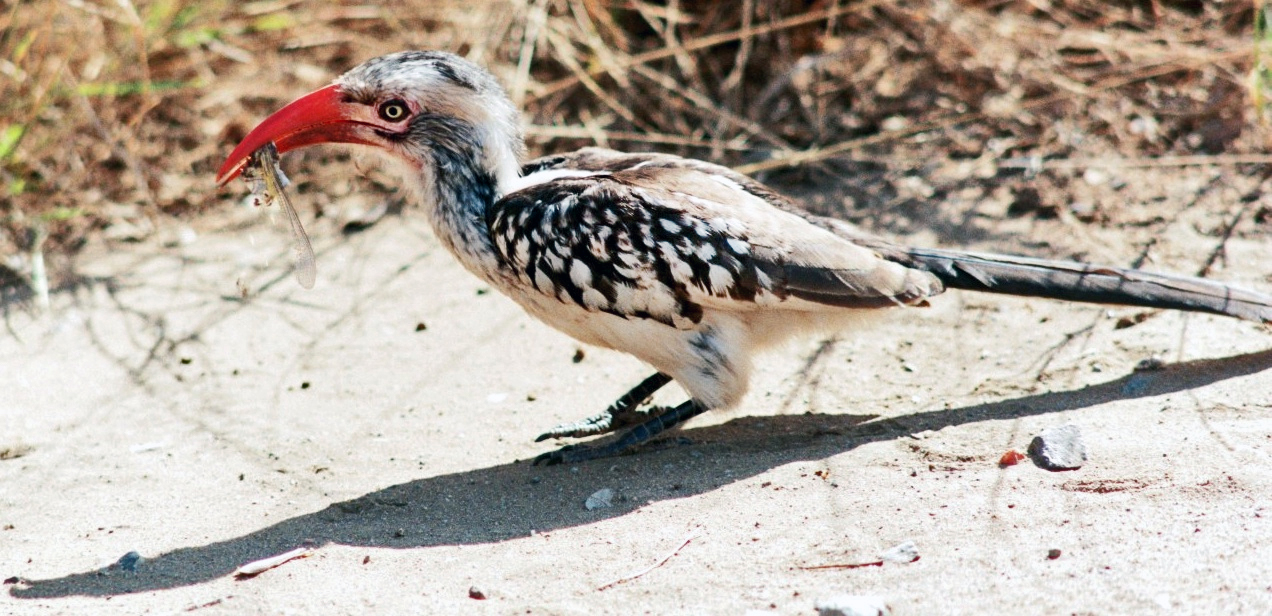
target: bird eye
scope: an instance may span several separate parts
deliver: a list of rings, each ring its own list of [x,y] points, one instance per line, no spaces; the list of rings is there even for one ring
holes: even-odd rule
[[[394,99],[384,103],[379,107],[378,112],[379,116],[383,119],[390,122],[397,122],[405,119],[409,112],[409,110],[405,102],[399,99]]]

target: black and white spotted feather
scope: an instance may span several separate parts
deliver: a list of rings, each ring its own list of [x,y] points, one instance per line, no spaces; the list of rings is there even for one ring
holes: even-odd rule
[[[705,305],[717,308],[729,300],[737,311],[757,307],[774,308],[794,299],[844,308],[879,308],[913,303],[941,289],[935,277],[893,266],[869,250],[854,246],[789,212],[772,207],[771,194],[756,185],[752,191],[724,170],[670,156],[631,156],[589,148],[579,158],[555,157],[527,165],[529,183],[539,174],[554,178],[505,195],[488,210],[487,219],[497,251],[522,282],[563,302],[628,318],[647,318],[685,330],[701,323]]]

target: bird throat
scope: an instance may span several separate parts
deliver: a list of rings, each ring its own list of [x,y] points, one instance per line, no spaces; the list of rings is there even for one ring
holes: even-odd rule
[[[489,152],[488,148],[509,148],[508,144],[490,139],[487,132],[453,117],[424,115],[413,121],[409,136],[400,143],[403,148],[419,150],[411,152],[409,158],[423,162],[412,179],[417,184],[428,216],[438,238],[470,271],[491,282],[497,274],[496,254],[487,229],[486,213],[500,195],[500,175],[506,175],[506,170],[495,168],[509,159],[515,162],[515,156],[508,152]]]

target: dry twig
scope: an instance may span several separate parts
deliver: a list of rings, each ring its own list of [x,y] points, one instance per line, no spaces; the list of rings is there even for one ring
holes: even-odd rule
[[[689,543],[700,534],[697,530],[687,536],[680,544],[665,556],[653,564],[646,568],[602,585],[597,588],[598,591],[603,591],[616,585],[630,581],[640,577],[661,566],[667,562]]]
[[[241,579],[253,577],[268,570],[279,566],[295,559],[304,558],[310,555],[314,548],[310,547],[300,547],[284,553],[244,564],[234,571],[234,576]]]

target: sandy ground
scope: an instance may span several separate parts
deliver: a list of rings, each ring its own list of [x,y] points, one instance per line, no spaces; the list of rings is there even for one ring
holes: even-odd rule
[[[534,321],[455,265],[414,212],[342,239],[325,222],[310,223],[318,253],[319,285],[306,292],[287,273],[285,231],[247,210],[197,222],[195,241],[93,247],[80,257],[81,285],[53,296],[53,313],[38,318],[10,305],[0,343],[0,514],[0,612],[17,614],[714,613],[812,614],[815,601],[842,593],[883,597],[897,614],[1267,613],[1272,607],[1272,377],[1272,336],[1266,327],[1217,317],[1158,313],[1120,330],[1116,321],[1144,311],[950,293],[929,309],[899,312],[872,330],[798,343],[761,361],[754,389],[740,410],[698,418],[682,432],[631,455],[573,466],[535,467],[526,462],[554,445],[532,441],[544,428],[597,412],[649,371],[631,358],[590,348],[576,363],[576,343]],[[1080,471],[1047,472],[1029,462],[1000,469],[998,457],[1046,428],[1071,423],[1081,427],[1092,458]],[[1265,231],[1233,235],[1217,277],[1267,289],[1272,253]],[[1162,267],[1194,272],[1218,241],[1186,217],[1161,232]],[[241,581],[231,573],[245,563],[304,545],[317,546],[308,557]],[[914,563],[850,568],[812,568],[877,561],[879,552],[912,540],[922,557]],[[1124,263],[1135,254],[1115,228],[1082,240]],[[1037,235],[1086,237],[1060,221],[1023,230]],[[603,487],[616,491],[613,507],[587,511],[584,500]],[[1167,361],[1160,371],[1134,372],[1134,365],[1151,356]],[[112,564],[133,550],[143,556],[133,572]],[[666,559],[665,565],[602,591],[601,587]],[[468,598],[475,585],[489,598]]]

